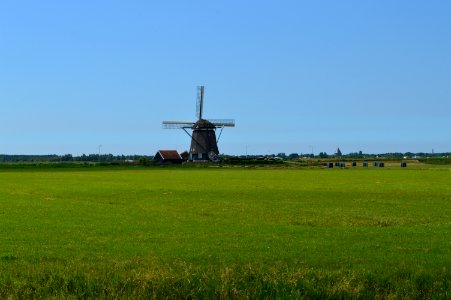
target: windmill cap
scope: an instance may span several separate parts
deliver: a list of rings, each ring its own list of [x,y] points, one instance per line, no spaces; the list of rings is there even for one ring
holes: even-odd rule
[[[214,129],[216,128],[212,123],[207,120],[203,119],[199,119],[192,127],[192,129]]]

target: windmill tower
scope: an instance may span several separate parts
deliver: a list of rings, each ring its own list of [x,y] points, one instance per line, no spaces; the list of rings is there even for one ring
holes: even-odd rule
[[[189,153],[189,160],[194,161],[206,161],[210,160],[215,161],[219,161],[219,152],[217,144],[221,135],[222,131],[225,127],[234,127],[236,122],[232,119],[203,119],[204,86],[197,86],[197,94],[196,115],[197,121],[194,122],[190,121],[163,121],[163,129],[183,129],[191,138],[191,145]],[[216,137],[216,130],[221,128],[217,139]],[[188,132],[192,129],[192,133]]]

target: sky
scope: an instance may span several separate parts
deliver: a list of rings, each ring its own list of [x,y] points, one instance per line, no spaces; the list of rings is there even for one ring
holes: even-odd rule
[[[232,118],[236,120],[236,128],[225,128],[219,143],[220,152],[227,154],[307,153],[334,152],[339,146],[343,153],[362,151],[366,153],[451,151],[451,1],[382,0],[354,1],[138,1],[0,1],[0,154],[80,154],[99,153],[152,155],[159,149],[188,150],[191,139],[181,130],[164,130],[161,125],[162,120],[195,120],[196,86],[205,85],[204,117],[213,119]]]

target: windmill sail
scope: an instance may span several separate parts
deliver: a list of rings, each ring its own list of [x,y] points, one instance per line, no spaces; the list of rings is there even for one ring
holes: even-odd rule
[[[199,119],[197,120],[202,119],[203,106],[204,90],[204,86],[198,86],[197,89],[197,94],[196,113],[196,118]]]
[[[208,121],[214,125],[216,127],[235,127],[235,120],[233,119],[208,119]]]
[[[174,129],[191,128],[194,124],[194,123],[190,121],[162,121],[163,129]]]

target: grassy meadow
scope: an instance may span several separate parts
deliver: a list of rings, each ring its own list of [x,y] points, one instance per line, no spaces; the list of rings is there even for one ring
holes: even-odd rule
[[[0,170],[0,298],[231,298],[449,298],[451,255],[451,167],[418,167],[403,169],[394,166],[390,168],[314,169],[180,168],[11,169]]]

